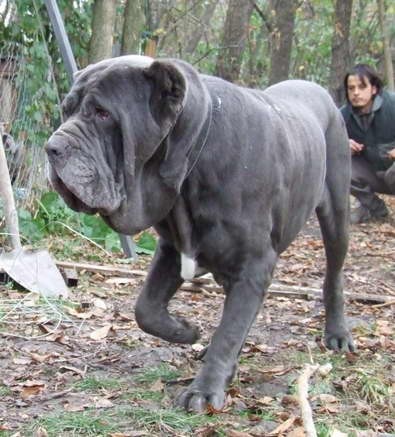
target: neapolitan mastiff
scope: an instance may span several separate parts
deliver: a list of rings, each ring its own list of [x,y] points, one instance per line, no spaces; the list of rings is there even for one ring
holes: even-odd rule
[[[342,282],[342,268],[347,249],[348,235],[350,156],[347,137],[341,116],[327,92],[317,85],[303,81],[286,81],[262,91],[243,88],[217,78],[200,74],[187,63],[177,60],[154,60],[145,57],[127,56],[92,64],[76,74],[74,84],[63,105],[65,121],[51,137],[46,148],[50,162],[52,183],[72,209],[89,213],[99,213],[110,226],[120,233],[131,235],[153,225],[160,236],[158,245],[148,277],[136,305],[135,313],[138,324],[144,331],[171,342],[194,343],[199,337],[197,329],[184,320],[169,314],[167,304],[184,281],[209,270],[224,288],[226,295],[222,318],[204,358],[204,363],[193,382],[176,401],[188,410],[201,411],[209,404],[218,409],[224,405],[225,391],[235,372],[238,356],[270,283],[278,255],[287,248],[315,209],[321,227],[327,258],[327,270],[323,289],[326,314],[325,337],[327,346],[332,349],[353,350],[354,346],[344,318]]]

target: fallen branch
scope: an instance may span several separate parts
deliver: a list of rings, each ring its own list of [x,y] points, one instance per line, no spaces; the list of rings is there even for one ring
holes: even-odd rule
[[[315,427],[312,415],[312,410],[308,400],[308,386],[310,377],[318,370],[320,366],[316,365],[306,364],[304,370],[300,375],[297,381],[297,391],[298,401],[301,409],[301,413],[304,429],[307,437],[317,437],[317,433]]]
[[[384,303],[373,305],[374,308],[382,308],[388,306],[395,305],[395,299],[393,299]]]
[[[111,266],[105,266],[86,263],[82,263],[61,261],[56,261],[57,267],[68,268],[74,268],[78,270],[84,270],[109,275],[131,277],[135,276],[146,277],[148,272],[142,270],[122,268]],[[308,300],[322,299],[322,290],[315,288],[296,286],[276,283],[272,283],[268,291],[269,295]],[[190,283],[186,282],[182,287],[183,290],[194,292],[221,293],[222,295],[222,287],[218,286],[210,274],[205,276],[193,279]],[[392,296],[388,296],[376,294],[362,294],[344,291],[345,296],[354,301],[372,304],[383,304],[390,305],[393,300]]]
[[[41,396],[37,399],[34,401],[42,403],[52,400],[60,398],[70,393],[74,389],[70,388],[59,392],[49,394],[45,396]]]

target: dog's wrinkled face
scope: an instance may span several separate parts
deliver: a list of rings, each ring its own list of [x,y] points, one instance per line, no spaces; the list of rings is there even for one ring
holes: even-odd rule
[[[76,210],[91,213],[99,212],[102,216],[109,216],[119,209],[128,195],[129,186],[144,166],[152,157],[173,124],[181,108],[184,88],[176,88],[173,79],[180,80],[175,69],[169,69],[169,65],[156,62],[145,68],[132,66],[128,63],[106,61],[89,67],[78,74],[70,92],[64,101],[62,107],[65,121],[51,137],[46,147],[50,165],[50,179],[54,187],[62,196],[70,207]]]

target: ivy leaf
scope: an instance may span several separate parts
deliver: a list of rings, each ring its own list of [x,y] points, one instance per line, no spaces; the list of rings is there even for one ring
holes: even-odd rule
[[[156,241],[155,237],[151,234],[147,232],[143,232],[137,242],[136,252],[140,254],[144,254],[153,255],[154,252],[156,248]]]

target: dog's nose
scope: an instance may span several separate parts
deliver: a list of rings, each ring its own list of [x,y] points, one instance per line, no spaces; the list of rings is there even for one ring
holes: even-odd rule
[[[57,159],[61,158],[64,154],[66,144],[64,142],[59,136],[55,136],[53,135],[48,141],[46,145],[45,146],[45,150],[49,157],[52,158]]]

